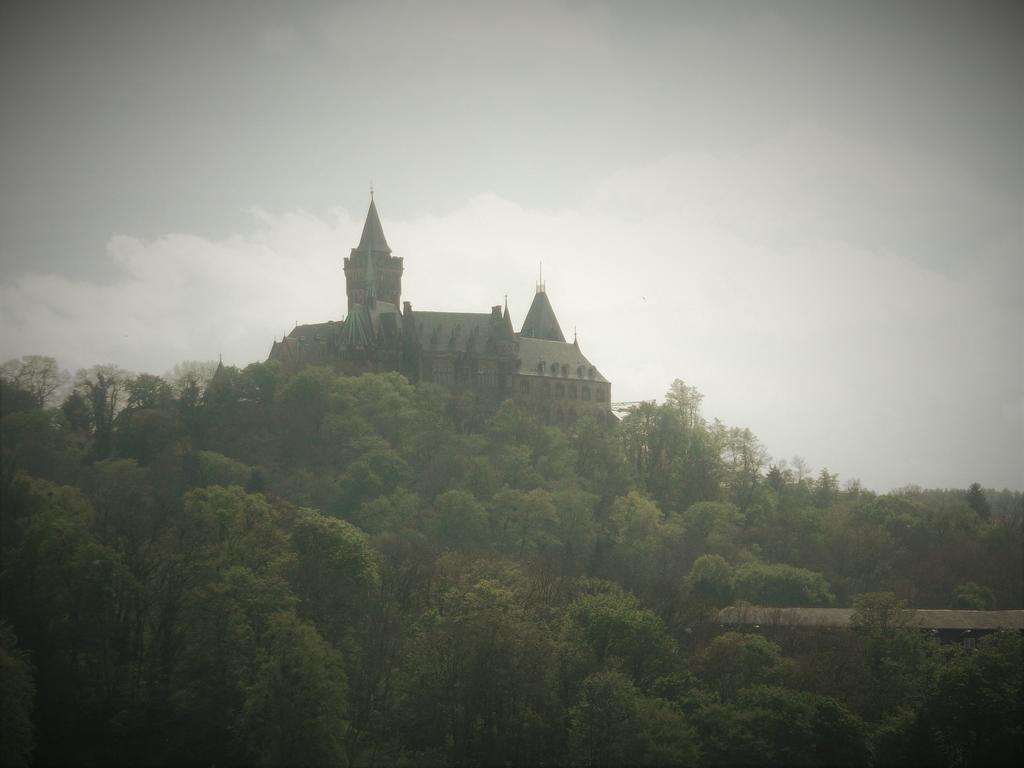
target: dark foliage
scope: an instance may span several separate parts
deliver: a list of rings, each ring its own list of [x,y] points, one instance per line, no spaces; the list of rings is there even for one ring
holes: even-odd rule
[[[509,401],[490,411],[432,385],[413,386],[395,374],[343,378],[314,367],[290,377],[272,363],[222,370],[208,383],[192,375],[173,383],[104,366],[80,373],[59,407],[48,409],[64,376],[42,357],[5,366],[2,383],[2,568],[0,574],[3,764],[442,764],[859,765],[924,762],[953,765],[1015,763],[1021,756],[1021,638],[1016,633],[988,638],[972,653],[930,645],[915,631],[877,619],[902,601],[916,607],[1021,608],[1021,495],[990,490],[921,491],[878,496],[827,472],[774,463],[751,433],[701,418],[699,393],[677,381],[663,405],[643,404],[614,427],[584,421],[568,432],[542,425]],[[717,631],[707,617],[735,599],[785,606],[852,606],[859,594],[856,630],[775,638]]]

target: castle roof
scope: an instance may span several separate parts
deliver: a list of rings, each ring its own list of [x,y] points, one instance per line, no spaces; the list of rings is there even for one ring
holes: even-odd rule
[[[268,359],[275,360],[288,364],[308,362],[312,359],[322,358],[328,348],[328,343],[334,340],[342,324],[331,321],[317,324],[296,325],[290,333],[279,341],[274,341]]]
[[[520,332],[520,336],[560,342],[566,341],[559,325],[553,309],[547,297],[545,288],[540,284]]]
[[[369,347],[378,344],[390,346],[398,343],[400,336],[399,312],[396,306],[388,302],[374,301],[373,306],[357,304],[341,326],[338,342],[339,347]]]
[[[418,311],[412,312],[412,316],[414,338],[423,350],[484,353],[491,349],[491,343],[506,335],[511,343],[513,339],[502,316],[494,313],[471,313]]]
[[[579,380],[590,380],[604,384],[608,381],[581,352],[577,344],[525,337],[521,335],[518,340],[521,365],[519,375],[556,376]],[[563,374],[562,370],[567,370],[567,374]]]
[[[371,251],[390,254],[391,250],[386,241],[375,203],[371,197],[370,204],[358,246],[351,250],[353,254]]]

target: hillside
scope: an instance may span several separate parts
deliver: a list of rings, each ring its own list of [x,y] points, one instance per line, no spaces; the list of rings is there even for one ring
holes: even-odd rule
[[[946,765],[1015,763],[1023,756],[1021,632],[994,632],[973,649],[935,643],[915,627],[882,619],[904,609],[1021,610],[1023,494],[979,488],[875,493],[830,472],[772,460],[752,432],[703,417],[700,392],[677,381],[660,405],[644,402],[614,425],[583,419],[571,431],[548,426],[511,400],[492,411],[472,396],[386,374],[343,377],[314,366],[288,377],[275,362],[220,369],[209,382],[193,368],[172,381],[104,366],[80,372],[64,397],[54,362],[37,357],[4,365],[2,383],[2,570],[0,574],[0,659],[4,671],[1,763],[9,764],[762,764],[865,765],[913,762]],[[733,605],[853,609],[850,629],[771,632],[715,624],[719,609]]]

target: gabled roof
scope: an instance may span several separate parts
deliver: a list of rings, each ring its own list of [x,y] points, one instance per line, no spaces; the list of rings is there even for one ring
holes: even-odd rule
[[[608,383],[606,379],[581,352],[578,345],[571,343],[537,339],[520,336],[518,340],[520,364],[519,375],[562,376],[563,365],[568,369],[567,379]],[[544,373],[540,369],[540,363],[544,363]],[[589,374],[593,369],[593,377]]]
[[[520,336],[562,342],[566,341],[559,325],[553,309],[546,295],[546,291],[543,287],[539,287],[527,315],[520,332]]]
[[[503,319],[491,313],[470,313],[417,311],[412,313],[414,339],[421,349],[428,351],[442,351],[484,353],[490,350],[491,342],[507,335],[507,330]]]
[[[372,249],[373,252],[392,253],[386,241],[374,201],[372,197],[358,246],[352,250],[352,254],[365,253]]]

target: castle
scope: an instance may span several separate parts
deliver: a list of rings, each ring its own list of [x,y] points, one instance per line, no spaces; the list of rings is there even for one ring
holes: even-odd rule
[[[325,365],[350,376],[368,372],[400,371],[412,382],[427,381],[458,390],[471,390],[483,401],[497,403],[511,398],[535,408],[546,422],[569,425],[588,412],[600,418],[610,417],[611,384],[582,353],[576,338],[570,343],[565,339],[543,284],[539,283],[531,306],[519,332],[514,331],[507,304],[491,306],[490,312],[440,312],[413,310],[411,302],[400,299],[404,258],[394,256],[388,246],[372,195],[359,243],[344,260],[348,316],[343,320],[296,326],[284,339],[274,342],[269,357],[291,371],[307,365]]]

